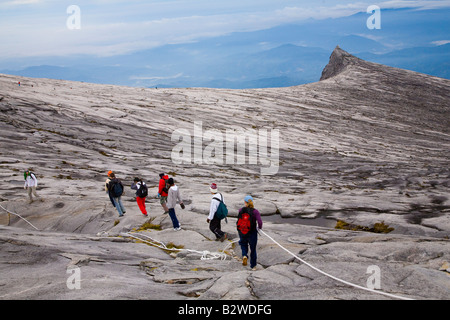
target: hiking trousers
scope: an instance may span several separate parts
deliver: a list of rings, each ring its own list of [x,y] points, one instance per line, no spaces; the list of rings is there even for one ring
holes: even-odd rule
[[[214,217],[210,222],[209,228],[215,235],[217,240],[223,237],[224,233],[221,229],[221,220],[215,216]]]
[[[243,235],[240,231],[239,233],[240,239],[239,244],[241,247],[242,253],[242,257],[247,256],[248,258],[249,245],[250,247],[250,266],[251,268],[256,267],[257,261],[257,255],[256,250],[258,235],[257,230],[247,233],[249,234]]]
[[[176,215],[175,210],[174,208],[169,208],[169,215],[171,219],[173,224],[173,228],[179,228],[180,226],[179,222]]]
[[[126,214],[126,211],[122,203],[121,198],[122,197],[113,197],[114,203],[117,210],[119,214],[119,217],[122,217],[125,212]]]
[[[143,213],[141,214],[147,215],[147,211],[146,209],[145,202],[146,198],[136,197],[136,201],[140,210]]]
[[[34,186],[32,187],[27,187],[27,191],[28,195],[30,201],[33,201],[32,196],[33,195],[35,196],[33,197],[39,198],[39,197],[36,192],[36,187]]]

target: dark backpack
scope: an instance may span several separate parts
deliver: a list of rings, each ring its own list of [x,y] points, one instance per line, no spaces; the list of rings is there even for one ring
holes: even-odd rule
[[[223,220],[221,219],[226,219],[228,214],[228,210],[226,205],[223,201],[223,196],[220,194],[222,198],[222,200],[219,199],[214,197],[212,198],[220,202],[216,212],[215,215],[218,219]]]
[[[116,179],[111,180],[109,184],[109,190],[112,196],[116,198],[120,197],[123,193],[123,186],[119,179],[115,178]]]
[[[245,235],[252,231],[256,230],[256,218],[254,213],[254,209],[245,207],[239,212],[237,222],[237,227],[238,231],[244,235]]]
[[[148,189],[145,183],[141,181],[140,188],[137,190],[136,195],[137,197],[144,198],[148,196]]]

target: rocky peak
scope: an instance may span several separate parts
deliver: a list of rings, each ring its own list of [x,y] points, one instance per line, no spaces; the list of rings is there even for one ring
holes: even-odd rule
[[[338,46],[336,46],[330,57],[329,62],[322,72],[320,80],[324,80],[335,76],[342,72],[349,65],[356,64],[360,59],[350,54]]]

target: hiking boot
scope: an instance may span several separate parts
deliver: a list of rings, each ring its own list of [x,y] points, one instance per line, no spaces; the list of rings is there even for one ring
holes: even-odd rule
[[[224,234],[220,239],[221,243],[222,242],[226,239],[227,239],[227,235],[225,232]]]
[[[242,260],[242,264],[243,266],[247,266],[247,262],[248,258],[247,256],[244,256]]]

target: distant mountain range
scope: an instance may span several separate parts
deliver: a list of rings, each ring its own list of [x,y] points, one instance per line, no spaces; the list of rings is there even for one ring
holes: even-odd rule
[[[29,77],[48,78],[143,87],[200,87],[223,88],[255,88],[291,86],[318,81],[322,70],[327,63],[331,52],[336,45],[363,59],[450,79],[450,36],[448,32],[448,18],[450,10],[427,10],[399,9],[401,10],[382,10],[382,28],[378,30],[369,30],[366,26],[366,21],[369,15],[362,13],[343,18],[320,20],[310,20],[297,24],[284,25],[265,30],[235,33],[219,37],[204,39],[193,43],[169,45],[125,55],[102,58],[91,56],[54,57],[21,59],[14,59],[0,62],[0,73],[4,73]]]

